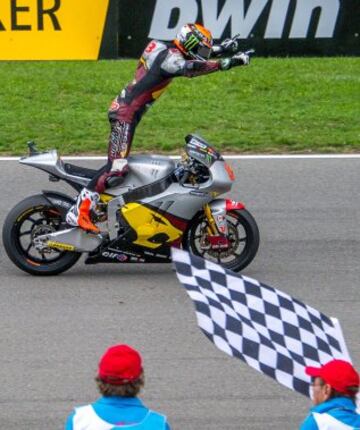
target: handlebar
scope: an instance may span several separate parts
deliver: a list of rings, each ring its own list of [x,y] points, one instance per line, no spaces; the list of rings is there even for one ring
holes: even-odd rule
[[[196,182],[200,181],[200,183],[208,179],[208,167],[204,166],[201,162],[189,156],[186,160],[181,161],[176,169],[175,168],[174,174],[176,178],[180,185],[184,186],[192,178],[196,178]],[[191,184],[194,186],[194,183]]]

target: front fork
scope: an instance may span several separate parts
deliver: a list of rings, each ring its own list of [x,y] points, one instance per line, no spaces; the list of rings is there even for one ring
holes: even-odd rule
[[[207,233],[207,239],[212,249],[226,249],[231,245],[228,237],[228,226],[226,216],[227,211],[244,209],[245,207],[243,203],[227,199],[217,199],[204,206],[204,212],[208,222]]]
[[[209,235],[222,235],[227,236],[228,230],[226,218],[226,205],[223,204],[223,201],[212,201],[211,203],[204,206],[204,212],[208,222],[207,230]]]

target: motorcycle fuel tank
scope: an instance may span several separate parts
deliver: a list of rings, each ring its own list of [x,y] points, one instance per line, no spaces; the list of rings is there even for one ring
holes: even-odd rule
[[[129,173],[125,177],[122,186],[125,187],[127,186],[133,188],[149,184],[168,176],[175,170],[175,162],[167,157],[156,155],[135,155],[128,158]]]

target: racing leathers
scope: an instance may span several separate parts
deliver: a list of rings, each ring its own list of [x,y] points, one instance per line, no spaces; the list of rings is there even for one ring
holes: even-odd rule
[[[126,158],[130,151],[135,129],[145,112],[165,90],[173,78],[181,76],[191,78],[215,72],[219,70],[227,70],[232,67],[249,64],[249,57],[245,54],[240,53],[228,58],[217,60],[199,60],[189,59],[175,44],[152,40],[145,49],[138,63],[133,81],[128,84],[114,100],[111,105],[108,113],[111,129],[108,146],[108,162],[96,174],[89,183],[85,192],[81,193],[76,204],[70,210],[67,217],[67,222],[72,225],[77,225],[86,230],[98,233],[98,228],[91,222],[90,215],[86,217],[86,210],[93,209],[92,203],[98,199],[98,194],[104,191],[110,178],[125,175],[127,170]],[[218,45],[213,47],[213,55],[218,57],[230,51],[226,46]],[[92,198],[85,211],[81,211],[83,205],[81,196],[87,195]],[[124,159],[121,167],[114,160]]]
[[[183,53],[173,44],[152,40],[145,49],[138,63],[133,81],[128,84],[114,100],[111,105],[108,113],[111,129],[108,146],[108,162],[91,181],[87,188],[101,193],[105,189],[107,177],[122,174],[118,171],[111,172],[112,163],[115,159],[126,158],[130,151],[135,129],[145,112],[160,96],[166,89],[174,77],[184,76],[189,78],[211,73],[220,70],[220,61],[209,61],[189,60],[185,58]]]

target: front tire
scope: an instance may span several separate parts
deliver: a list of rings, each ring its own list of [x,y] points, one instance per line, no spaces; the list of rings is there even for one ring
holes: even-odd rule
[[[80,253],[56,250],[48,250],[41,252],[37,251],[33,242],[34,238],[39,235],[61,230],[65,225],[65,216],[66,212],[63,207],[53,204],[41,195],[37,195],[26,198],[16,205],[9,213],[4,222],[2,236],[6,253],[13,263],[22,270],[33,275],[45,276],[56,275],[61,273],[67,270],[77,262],[81,255]],[[57,197],[58,202],[61,197]]]
[[[208,224],[204,213],[200,213],[194,218],[184,238],[183,247],[194,254],[218,264],[227,269],[237,272],[245,268],[251,263],[258,251],[260,239],[258,226],[252,215],[245,209],[228,211],[226,215],[229,231],[229,238],[231,245],[229,249],[224,251],[220,250],[207,249],[203,246],[207,231]]]

